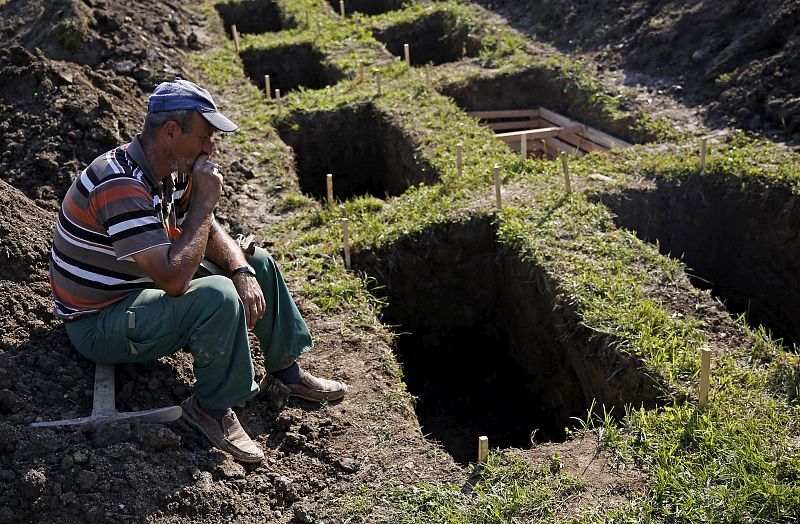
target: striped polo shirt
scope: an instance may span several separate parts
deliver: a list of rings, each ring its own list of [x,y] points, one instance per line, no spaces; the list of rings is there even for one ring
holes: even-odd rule
[[[154,283],[133,260],[132,255],[160,245],[171,244],[169,231],[176,231],[185,220],[191,186],[188,174],[173,174],[160,182],[156,182],[137,136],[131,143],[119,147],[96,158],[73,183],[66,194],[56,221],[49,266],[49,278],[54,297],[54,316],[70,319],[94,313],[136,291],[155,287]]]

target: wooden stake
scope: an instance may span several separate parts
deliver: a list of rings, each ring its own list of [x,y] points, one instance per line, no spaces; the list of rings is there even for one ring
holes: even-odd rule
[[[425,68],[425,80],[426,86],[429,90],[431,87],[431,65],[426,63]]]
[[[408,43],[404,43],[404,55],[406,63],[409,67],[411,66],[410,57],[410,47]]]
[[[546,140],[542,139],[541,141],[544,155],[544,156],[546,159],[548,155],[547,146]]]
[[[527,153],[527,145],[528,139],[527,134],[523,133],[520,137],[520,151],[522,159],[527,159],[528,154]]]
[[[344,0],[340,0],[339,4],[340,8],[340,14],[343,19],[345,16],[345,5]]]
[[[341,221],[343,233],[343,242],[344,250],[345,266],[347,270],[351,269],[350,247],[349,242],[349,222],[347,218],[343,218]]]
[[[309,13],[307,9],[305,12],[305,28],[308,29],[310,28],[309,15]]]
[[[701,369],[700,378],[699,395],[698,395],[700,407],[706,407],[709,393],[710,377],[710,368],[711,350],[705,345],[701,350]]]
[[[457,169],[458,177],[461,178],[463,174],[463,143],[457,143],[456,157]]]
[[[566,152],[561,152],[562,165],[563,169],[565,188],[566,193],[569,194],[571,193],[570,175],[569,171],[568,160]]]
[[[356,32],[360,32],[361,28],[360,16],[358,16],[355,19]]]
[[[278,114],[280,116],[282,113],[282,109],[281,90],[279,89],[275,89],[275,96]]]
[[[487,462],[488,458],[488,436],[480,436],[478,439],[478,463],[483,464]]]
[[[265,84],[265,91],[268,99],[272,99],[272,95],[270,75],[266,75],[264,76]]]
[[[317,20],[317,35],[318,37],[322,35],[321,34],[322,24],[320,20]]]
[[[333,178],[332,174],[327,174],[326,176],[327,190],[327,200],[329,205],[333,205]]]
[[[501,185],[500,167],[499,164],[494,164],[494,179],[496,199],[496,205],[498,210],[502,210]]]
[[[359,83],[363,82],[364,74],[363,76],[364,71],[364,67],[363,63],[359,63],[358,74],[358,81]]]
[[[240,49],[239,32],[238,34],[237,28],[235,24],[232,24],[231,27],[232,35],[234,40],[235,48],[236,52],[239,53]]]
[[[703,174],[705,169],[706,163],[707,138],[702,138],[700,141],[700,174]]]
[[[376,80],[377,94],[379,97],[381,94],[381,83],[380,72],[376,70],[375,76]]]

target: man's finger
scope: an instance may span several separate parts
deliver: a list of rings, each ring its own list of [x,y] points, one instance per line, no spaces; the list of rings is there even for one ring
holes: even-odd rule
[[[266,310],[266,303],[262,296],[259,302],[259,319],[263,318],[265,314]]]
[[[246,324],[249,330],[252,328],[250,307],[245,307],[245,310]]]
[[[250,314],[251,324],[248,326],[252,329],[259,318],[257,304],[254,303],[252,306],[253,310],[251,316]]]

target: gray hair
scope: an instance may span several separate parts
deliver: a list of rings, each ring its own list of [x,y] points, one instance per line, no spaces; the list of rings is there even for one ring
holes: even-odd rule
[[[177,110],[156,112],[148,112],[145,118],[142,134],[146,136],[154,136],[168,121],[175,121],[180,127],[182,133],[187,133],[191,130],[192,114],[196,109]]]

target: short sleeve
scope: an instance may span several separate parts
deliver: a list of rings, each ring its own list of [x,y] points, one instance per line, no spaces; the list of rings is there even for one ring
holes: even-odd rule
[[[106,182],[95,188],[90,197],[90,205],[94,206],[98,221],[106,230],[114,249],[118,260],[125,259],[136,253],[161,245],[170,244],[166,230],[156,214],[151,195],[138,180],[127,178],[120,178]]]

